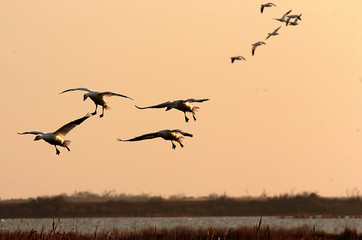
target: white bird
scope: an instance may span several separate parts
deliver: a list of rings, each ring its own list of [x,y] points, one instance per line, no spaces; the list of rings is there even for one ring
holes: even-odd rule
[[[164,139],[165,140],[170,140],[172,144],[172,149],[176,149],[176,145],[172,142],[175,141],[179,143],[181,147],[184,147],[182,143],[181,143],[184,137],[185,136],[189,137],[193,137],[193,135],[182,131],[178,129],[174,129],[176,130],[162,130],[157,132],[145,134],[137,137],[126,140],[123,140],[119,138],[116,140],[121,141],[139,141],[143,140],[156,138],[160,137]]]
[[[295,26],[299,24],[298,21],[300,19],[296,18],[295,18],[294,22],[290,22],[290,21],[286,24],[290,25]]]
[[[261,12],[262,14],[265,7],[270,7],[275,6],[276,8],[276,5],[270,2],[269,3],[263,4],[261,6]]]
[[[286,22],[287,20],[286,19],[287,15],[293,10],[290,10],[281,17],[283,18],[275,18],[275,20],[277,20],[281,22]]]
[[[111,91],[99,92],[93,91],[89,89],[85,88],[75,88],[73,89],[69,89],[62,92],[60,94],[71,91],[75,91],[79,90],[83,91],[87,91],[89,93],[85,93],[84,96],[83,100],[85,101],[88,97],[94,102],[96,106],[95,111],[91,114],[93,115],[97,114],[97,111],[98,105],[102,106],[102,113],[100,116],[101,119],[104,115],[104,109],[108,110],[112,109],[108,106],[108,102],[105,99],[105,97],[118,96],[126,98],[133,100],[132,98],[117,93],[109,92]]]
[[[275,29],[272,33],[268,33],[268,35],[266,39],[266,41],[269,37],[279,35],[278,30],[282,27],[280,26],[279,28]]]
[[[196,117],[195,116],[197,109],[199,109],[200,108],[192,105],[190,104],[193,102],[202,102],[210,100],[208,99],[188,99],[186,100],[182,100],[170,101],[166,102],[156,105],[145,107],[139,107],[136,105],[135,105],[138,109],[157,108],[165,108],[166,106],[166,111],[170,110],[173,108],[174,108],[180,111],[184,112],[185,120],[187,123],[189,120],[186,115],[186,111],[187,112],[193,113],[192,114],[194,121],[196,121]]]
[[[253,44],[252,45],[252,54],[253,56],[256,48],[257,47],[263,44],[266,45],[265,42],[259,41]]]
[[[70,140],[64,140],[63,137],[67,134],[75,127],[83,122],[91,116],[89,113],[83,117],[73,121],[63,126],[56,131],[51,133],[46,133],[38,131],[34,131],[19,133],[20,132],[17,133],[21,135],[26,134],[32,134],[36,135],[34,141],[37,141],[42,139],[50,144],[55,146],[57,156],[58,155],[60,154],[59,148],[58,150],[57,145],[65,148],[69,151],[70,151],[69,146],[71,142]]]
[[[246,59],[242,56],[233,56],[235,57],[231,57],[231,63],[232,63],[236,60],[242,60],[246,61]]]
[[[300,15],[288,15],[287,18],[288,18],[286,22],[286,26],[287,26],[290,20],[294,18],[300,20],[301,20],[301,18],[302,14],[298,14]]]

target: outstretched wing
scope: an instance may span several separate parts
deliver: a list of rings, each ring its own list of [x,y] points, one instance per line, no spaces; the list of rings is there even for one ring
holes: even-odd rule
[[[282,19],[286,19],[284,18],[293,10],[289,10],[289,11],[285,13],[282,17]]]
[[[256,47],[257,46],[253,46],[252,51],[252,55],[254,55]]]
[[[261,7],[261,13],[263,13],[264,8],[264,4],[262,4]]]
[[[20,135],[27,134],[42,135],[46,133],[43,132],[37,131],[28,131],[30,132],[25,132],[19,133],[18,131],[19,136]]]
[[[189,133],[181,131],[182,130],[176,129],[175,130],[171,130],[177,132],[178,132],[184,136],[193,137],[193,135]]]
[[[105,91],[107,92],[102,92],[101,95],[104,96],[110,97],[111,96],[118,96],[126,98],[133,100],[135,100],[127,96],[116,93],[111,92],[109,91]]]
[[[188,100],[184,100],[184,102],[202,102],[210,100],[208,99],[186,99]]]
[[[158,137],[159,137],[158,134],[158,132],[154,132],[156,133],[151,133],[142,135],[137,137],[126,140],[123,140],[119,138],[116,139],[119,141],[139,141],[148,139],[152,139]]]
[[[60,94],[71,91],[75,91],[79,90],[84,91],[91,92],[93,91],[87,88],[75,88],[73,89],[69,89],[62,92]]]
[[[86,113],[88,114],[83,117],[73,121],[61,127],[61,128],[54,132],[54,135],[60,135],[64,136],[69,133],[72,129],[78,125],[79,125],[91,116],[91,114],[90,113]]]
[[[278,31],[281,27],[282,26],[278,27],[278,28],[274,30],[274,33],[277,33]]]
[[[167,101],[169,102],[166,102],[156,105],[145,107],[138,107],[136,104],[135,106],[139,109],[155,108],[162,108],[167,107],[173,102]]]

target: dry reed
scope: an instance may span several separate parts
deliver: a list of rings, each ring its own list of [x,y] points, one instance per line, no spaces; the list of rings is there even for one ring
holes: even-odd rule
[[[34,240],[38,239],[43,240],[88,240],[104,239],[108,240],[112,239],[119,240],[260,240],[281,239],[285,240],[292,239],[301,239],[306,240],[311,239],[315,240],[324,239],[334,239],[353,240],[362,239],[362,236],[358,236],[357,230],[347,228],[339,234],[329,234],[322,232],[316,232],[314,228],[310,229],[306,228],[284,229],[272,229],[267,226],[262,228],[261,221],[253,227],[220,228],[195,229],[187,227],[178,227],[171,229],[167,229],[149,228],[141,230],[125,231],[121,231],[115,228],[112,232],[99,232],[97,227],[94,233],[66,232],[57,231],[57,227],[54,222],[51,232],[45,233],[43,229],[39,232],[33,230],[29,231],[0,231],[0,240]]]

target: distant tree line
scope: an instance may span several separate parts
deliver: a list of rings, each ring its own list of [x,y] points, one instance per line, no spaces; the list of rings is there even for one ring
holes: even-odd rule
[[[146,196],[140,197],[110,196],[102,196],[87,194],[83,193],[70,196],[62,195],[51,197],[39,197],[35,199],[0,201],[0,218],[38,218],[55,217],[59,218],[70,217],[123,217],[190,216],[291,216],[308,216],[312,215],[335,216],[341,216],[345,215],[356,216],[362,216],[362,198],[358,196],[346,198],[327,198],[321,197],[314,193],[305,193],[293,196],[285,195],[274,197],[250,198],[232,198],[225,195],[218,196],[212,195],[208,197],[200,198],[191,198],[182,196],[165,199],[161,197],[152,197]]]

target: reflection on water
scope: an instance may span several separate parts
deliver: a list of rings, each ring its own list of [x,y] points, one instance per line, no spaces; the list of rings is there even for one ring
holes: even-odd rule
[[[151,227],[164,228],[184,227],[201,228],[205,228],[212,227],[219,228],[252,227],[259,222],[260,217],[152,217],[146,218],[142,217],[132,218],[120,218],[67,218],[55,219],[57,227],[57,231],[63,232],[78,231],[84,233],[92,233],[97,229],[97,231],[111,231],[115,228],[122,230],[138,230]],[[358,233],[362,233],[362,218],[303,218],[301,219],[289,217],[262,217],[262,226],[268,225],[272,228],[282,228],[289,229],[299,227],[306,227],[312,229],[315,224],[316,231],[323,231],[327,233],[331,233],[338,234],[343,231],[346,227],[356,229]],[[0,224],[0,231],[29,230],[33,229],[39,232],[44,228],[46,232],[51,231],[53,222],[52,218],[43,218],[39,219],[1,219]]]

